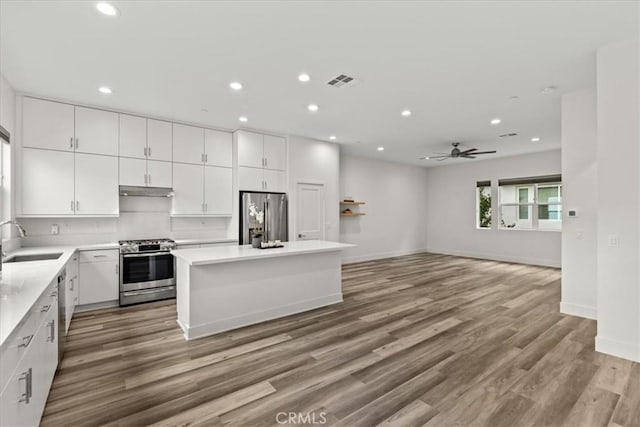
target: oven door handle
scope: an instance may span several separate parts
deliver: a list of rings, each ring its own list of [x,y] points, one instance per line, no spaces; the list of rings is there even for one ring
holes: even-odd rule
[[[141,291],[129,292],[125,292],[121,294],[126,297],[144,295],[148,294],[157,293],[161,291],[168,291],[173,290],[175,289],[174,285],[169,287],[158,288],[154,289]]]
[[[161,256],[166,255],[170,255],[172,254],[168,251],[163,251],[165,252],[144,253],[133,253],[123,254],[123,258],[145,257]]]

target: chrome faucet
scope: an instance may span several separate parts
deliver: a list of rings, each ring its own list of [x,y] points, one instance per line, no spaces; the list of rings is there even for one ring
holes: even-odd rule
[[[12,220],[7,220],[9,221],[0,222],[0,227],[7,224],[11,224],[15,226],[18,230],[20,235],[20,237],[24,238],[26,236],[26,232],[23,226],[17,222]],[[0,238],[0,279],[2,276],[2,264],[1,260],[3,260],[6,255],[4,251],[2,249],[2,242]]]

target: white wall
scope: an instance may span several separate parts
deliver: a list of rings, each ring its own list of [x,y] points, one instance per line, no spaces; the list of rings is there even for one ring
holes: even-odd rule
[[[563,313],[594,319],[597,314],[597,253],[598,249],[597,226],[597,100],[595,87],[563,95],[562,100],[562,163],[563,197],[562,266],[562,296],[560,308]],[[578,217],[570,218],[567,214],[568,210],[575,210]]]
[[[596,340],[596,349],[617,356],[640,361],[640,71],[639,44],[637,40],[615,44],[599,49],[597,55],[597,116],[598,138],[597,149],[598,171],[598,251],[597,255],[598,305],[598,330]]]
[[[325,184],[325,240],[334,241],[339,241],[339,211],[338,207],[339,197],[339,182],[340,152],[337,144],[314,140],[301,137],[291,136],[289,140],[289,155],[288,159],[289,183],[289,232],[290,240],[297,240],[295,231],[297,211],[296,201],[296,185],[300,182]]]
[[[347,196],[353,196],[356,200],[367,202],[361,208],[367,215],[352,217],[340,217],[340,241],[358,245],[345,251],[344,262],[353,262],[418,252],[426,250],[427,198],[427,172],[425,168],[345,155],[340,157],[340,200]]]
[[[540,265],[559,267],[561,256],[561,233],[554,231],[524,230],[501,230],[497,228],[498,179],[548,175],[560,173],[561,165],[560,150],[472,162],[459,161],[450,165],[440,166],[427,169],[428,197],[426,218],[428,251],[432,252]],[[491,180],[494,218],[491,229],[476,229],[476,181]]]

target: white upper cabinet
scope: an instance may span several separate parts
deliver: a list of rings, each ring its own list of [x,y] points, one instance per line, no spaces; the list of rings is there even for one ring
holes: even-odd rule
[[[153,160],[172,161],[172,144],[173,134],[172,123],[153,119],[147,119],[147,144],[148,148],[147,157]]]
[[[177,163],[173,163],[173,187],[175,194],[172,201],[172,215],[202,215],[204,212],[204,204],[203,200],[204,196],[204,166]]]
[[[40,148],[47,149],[69,151],[74,151],[74,107],[71,105],[26,97],[23,97],[23,143],[24,147]]]
[[[75,207],[74,186],[74,154],[66,152],[25,148],[23,148],[22,183],[22,213],[28,215],[73,215]]]
[[[118,144],[119,122],[117,113],[102,110],[80,107],[75,107],[75,151],[84,153],[99,154],[114,156],[118,156]]]
[[[262,168],[244,167],[240,166],[242,167],[238,167],[238,186],[239,190],[252,191],[265,191],[264,174]]]
[[[173,161],[176,162],[198,164],[204,163],[204,128],[178,124],[173,123]]]
[[[119,117],[119,155],[125,157],[138,158],[142,159],[146,158],[147,148],[147,119],[135,116],[120,114]]]
[[[204,166],[204,191],[205,215],[226,215],[231,216],[233,211],[232,204],[232,170],[228,168],[208,166]]]
[[[264,147],[263,151],[265,160],[264,167],[268,169],[281,170],[286,170],[286,140],[285,138],[268,135],[264,135]]]
[[[232,133],[208,129],[205,129],[205,164],[213,166],[232,167],[232,148],[233,144]]]
[[[241,166],[260,168],[264,167],[263,160],[264,162],[263,149],[263,135],[258,133],[243,131],[239,131],[237,134],[238,156],[238,165]]]
[[[265,191],[272,192],[287,192],[286,183],[286,175],[284,171],[265,169],[264,172]]]
[[[119,159],[119,185],[128,186],[147,186],[147,160],[121,157]]]
[[[147,162],[147,186],[156,187],[172,187],[172,163],[170,162],[149,160]]]
[[[118,158],[114,157],[76,153],[75,164],[75,192],[76,198],[75,215],[119,215],[118,166]]]

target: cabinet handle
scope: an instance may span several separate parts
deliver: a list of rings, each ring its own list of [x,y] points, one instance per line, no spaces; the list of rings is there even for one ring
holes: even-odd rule
[[[71,137],[70,138],[70,148],[74,149],[72,148],[74,148],[73,139],[75,138]]]
[[[151,176],[149,173],[148,178],[148,183],[150,186],[152,182],[151,181]]]
[[[47,325],[50,329],[50,336],[46,339],[49,341],[53,343],[55,340],[55,320],[51,320]]]
[[[21,381],[25,381],[25,392],[20,396],[22,396],[19,400],[20,404],[21,403],[29,404],[32,396],[32,368],[29,368],[27,371],[23,372],[19,379]]]
[[[23,347],[25,348],[29,346],[34,336],[33,334],[22,338],[22,343],[18,345],[19,348]]]
[[[268,167],[268,160],[265,156],[264,160],[264,164],[265,168]]]
[[[76,201],[76,211],[79,211],[79,201]]]
[[[116,273],[116,275],[119,275],[119,270],[120,272],[119,268],[119,264],[117,264],[115,265],[116,269],[115,267]]]
[[[208,210],[208,205],[206,202],[204,205],[204,211],[207,212]]]
[[[76,279],[70,279],[70,291],[73,291],[74,289],[74,280]]]
[[[74,211],[74,202],[72,199],[70,202],[70,207],[71,211]]]
[[[151,147],[148,147],[147,150],[147,156],[151,157],[149,156],[151,156]]]
[[[52,298],[53,298],[57,297],[57,291],[53,291],[48,295]]]
[[[147,152],[148,154],[148,148],[146,147],[144,147],[144,156],[146,157],[148,156]]]
[[[102,254],[100,255],[93,255],[93,258],[107,258],[107,255]]]
[[[75,148],[78,149],[79,147],[79,138],[75,138]]]
[[[147,174],[144,174],[144,182],[146,186],[147,183]]]
[[[45,305],[41,307],[40,311],[41,313],[46,312],[50,309],[51,305]]]
[[[205,154],[205,162],[208,163],[208,154]]]

